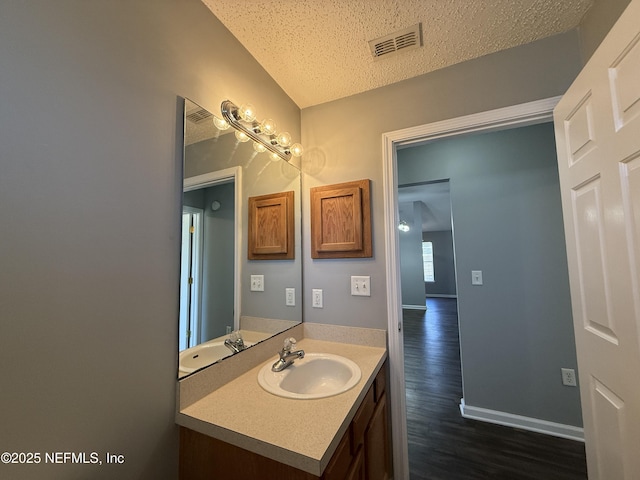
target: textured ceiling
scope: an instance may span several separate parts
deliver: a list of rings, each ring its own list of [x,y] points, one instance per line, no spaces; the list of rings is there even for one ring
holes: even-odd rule
[[[577,26],[594,0],[302,0],[201,0],[247,49],[295,102],[301,109],[390,84],[467,60],[564,32]],[[373,60],[368,41],[410,26],[421,22],[424,47]]]

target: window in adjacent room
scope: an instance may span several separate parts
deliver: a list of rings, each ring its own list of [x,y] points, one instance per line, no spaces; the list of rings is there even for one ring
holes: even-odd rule
[[[434,275],[433,250],[433,246],[432,242],[427,241],[423,241],[422,244],[423,269],[424,271],[424,282],[435,282]]]

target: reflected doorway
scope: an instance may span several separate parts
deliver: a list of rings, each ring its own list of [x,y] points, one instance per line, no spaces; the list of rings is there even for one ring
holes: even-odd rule
[[[227,179],[214,185],[185,191],[183,197],[182,241],[180,296],[180,351],[224,335],[235,329],[235,293],[234,289],[236,237],[235,213],[235,181]]]
[[[179,351],[196,345],[196,339],[199,338],[201,311],[202,277],[202,229],[203,209],[184,205],[182,219],[180,297]]]

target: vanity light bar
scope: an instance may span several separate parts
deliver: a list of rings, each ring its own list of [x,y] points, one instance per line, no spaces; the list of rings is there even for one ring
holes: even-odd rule
[[[271,134],[268,139],[260,135],[260,126],[259,122],[254,121],[248,126],[243,123],[240,114],[239,109],[234,103],[229,100],[224,100],[221,105],[221,113],[225,120],[238,131],[243,133],[252,140],[262,146],[267,150],[282,159],[288,162],[291,158],[294,147],[301,152],[302,148],[298,143],[292,146],[283,147],[276,141],[277,135]]]

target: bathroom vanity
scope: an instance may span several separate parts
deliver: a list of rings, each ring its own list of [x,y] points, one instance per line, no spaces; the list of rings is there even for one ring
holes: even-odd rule
[[[228,381],[222,380],[208,392],[202,385],[208,383],[205,371],[217,366],[220,371],[237,368],[227,360],[182,380],[178,387],[179,400],[176,421],[180,426],[180,480],[222,477],[228,475],[236,479],[276,478],[286,480],[338,479],[383,480],[391,476],[390,436],[387,391],[386,335],[384,331],[343,327],[302,324],[251,349],[253,360],[247,370],[235,376],[226,373]],[[275,361],[283,340],[288,336],[299,338],[297,346],[309,353],[316,352],[340,355],[357,363],[362,374],[356,386],[341,394],[324,398],[303,400],[279,397],[266,391],[258,384],[258,374],[265,363]]]

